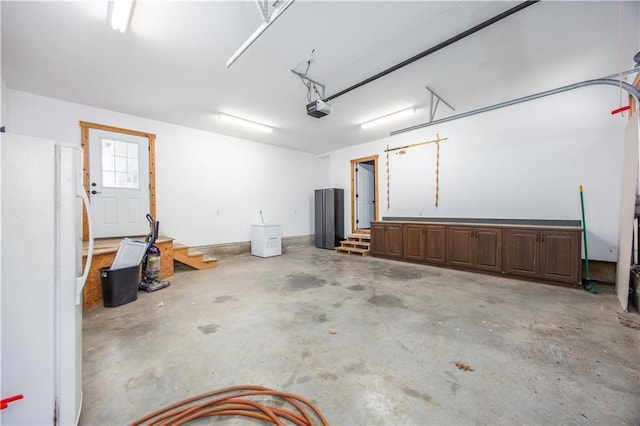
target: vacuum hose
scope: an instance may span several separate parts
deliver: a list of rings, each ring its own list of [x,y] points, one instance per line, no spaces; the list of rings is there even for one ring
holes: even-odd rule
[[[277,391],[262,386],[244,385],[224,388],[192,397],[165,407],[130,423],[131,426],[144,425],[181,425],[199,418],[217,416],[241,416],[258,419],[276,425],[285,425],[281,420],[286,420],[298,426],[310,426],[316,424],[328,426],[327,421],[317,407],[311,402],[296,395]],[[278,401],[280,406],[269,406],[245,398],[251,396],[265,396],[279,398],[294,407],[296,411],[286,408],[284,404]],[[313,412],[313,416],[305,410],[308,408]],[[315,424],[314,419],[320,422]]]

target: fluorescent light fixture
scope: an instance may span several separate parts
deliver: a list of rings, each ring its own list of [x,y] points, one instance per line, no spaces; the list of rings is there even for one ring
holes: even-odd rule
[[[251,121],[240,118],[226,114],[220,113],[219,116],[220,119],[234,124],[239,125],[256,130],[268,133],[272,132],[273,128],[268,126]]]
[[[411,107],[413,108],[406,109],[371,120],[361,124],[360,127],[363,129],[367,129],[376,126],[381,125],[390,121],[411,115],[415,113],[415,108]]]
[[[134,0],[113,0],[111,6],[111,25],[114,30],[124,33],[126,31],[131,18],[131,14],[133,9]]]

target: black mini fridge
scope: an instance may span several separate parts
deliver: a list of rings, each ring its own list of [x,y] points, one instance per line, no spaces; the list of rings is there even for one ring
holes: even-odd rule
[[[337,188],[315,189],[315,246],[321,248],[334,249],[344,238],[344,190]]]

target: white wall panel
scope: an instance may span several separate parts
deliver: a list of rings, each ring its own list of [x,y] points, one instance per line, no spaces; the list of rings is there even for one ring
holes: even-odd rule
[[[623,136],[627,117],[611,116],[610,111],[619,106],[619,93],[614,87],[585,88],[379,140],[375,142],[330,153],[332,185],[350,190],[348,163],[351,159],[374,154],[380,155],[379,203],[381,216],[400,216],[541,219],[580,219],[579,184],[584,185],[590,256],[595,260],[616,261],[617,252]],[[434,206],[435,180],[435,146],[431,144],[407,149],[405,155],[390,154],[390,209],[386,203],[386,174],[384,149],[388,143],[393,148],[436,138],[436,133],[449,139],[440,143],[439,207]],[[350,211],[346,211],[345,222],[349,224]],[[428,111],[422,111],[426,123]]]
[[[313,189],[323,187],[345,188],[348,207],[350,184],[350,159],[379,154],[379,206],[381,216],[469,217],[488,218],[580,219],[579,185],[584,184],[590,255],[593,260],[616,261],[617,250],[623,134],[626,117],[612,116],[609,112],[620,104],[618,91],[611,87],[590,87],[328,153],[320,157],[202,131],[10,90],[12,132],[80,143],[78,120],[84,120],[157,133],[156,151],[158,218],[162,232],[190,245],[200,245],[250,240],[250,224],[259,222],[261,209],[266,222],[282,224],[283,236],[313,234]],[[435,145],[427,145],[408,149],[406,155],[390,154],[390,210],[386,204],[385,145],[400,146],[435,138],[436,133],[449,139],[441,143],[439,208],[434,207],[435,175]],[[344,221],[349,229],[351,212],[347,207]]]
[[[16,91],[10,90],[12,133],[43,137],[80,144],[80,120],[154,133],[156,134],[156,166],[157,218],[162,232],[189,246],[215,244],[250,240],[250,224],[261,222],[259,211],[263,212],[265,221],[282,225],[283,237],[313,234],[313,189],[327,185],[328,160],[309,154],[142,118]]]
[[[1,93],[0,116],[0,126],[7,126],[7,122],[9,117],[9,96],[8,92],[9,90],[3,77],[1,80],[0,93]]]

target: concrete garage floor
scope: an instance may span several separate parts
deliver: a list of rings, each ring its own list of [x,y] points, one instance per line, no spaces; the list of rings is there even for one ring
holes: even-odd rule
[[[135,302],[115,308],[96,308],[84,314],[84,401],[80,424],[125,424],[166,405],[194,395],[233,385],[255,384],[293,393],[314,401],[332,425],[533,424],[640,425],[640,334],[637,316],[623,316],[611,288],[596,296],[581,290],[380,259],[343,255],[312,247],[287,250],[283,256],[268,258],[240,256],[220,261],[217,269],[202,272],[180,268],[172,278],[170,287],[151,294],[141,293]],[[225,419],[231,424],[256,424],[251,420]],[[455,361],[470,365],[475,371],[458,370]]]

